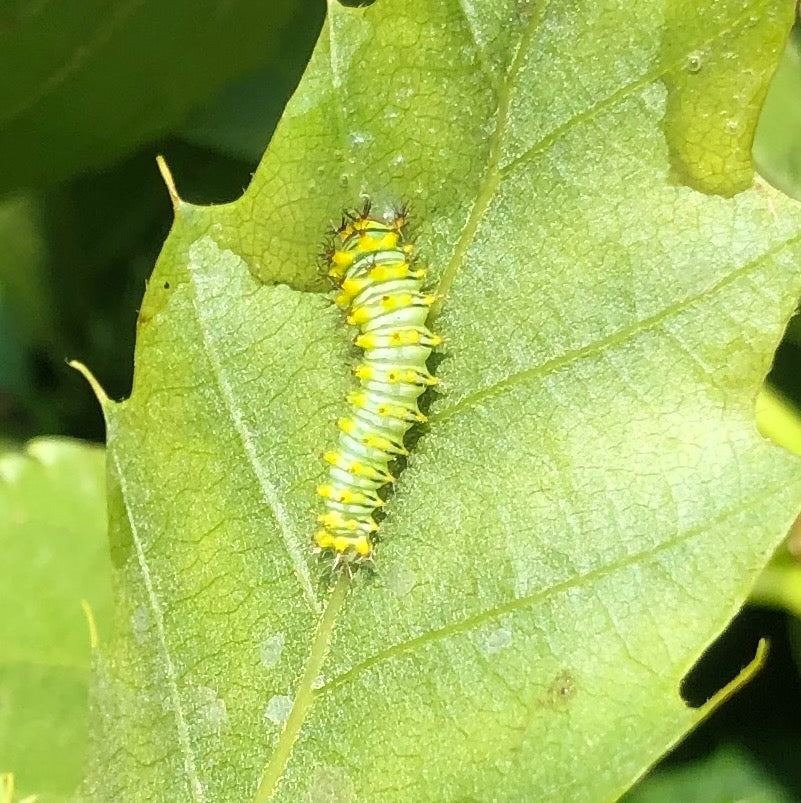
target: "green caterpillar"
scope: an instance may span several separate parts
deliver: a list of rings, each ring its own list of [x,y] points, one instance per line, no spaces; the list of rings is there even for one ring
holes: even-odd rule
[[[372,514],[384,503],[377,491],[394,480],[387,465],[399,456],[408,454],[402,441],[411,425],[426,421],[416,402],[422,391],[438,382],[425,365],[429,355],[442,339],[427,329],[426,320],[435,296],[422,290],[426,270],[413,264],[414,245],[407,240],[407,210],[403,208],[387,219],[373,216],[368,202],[361,211],[348,214],[336,232],[327,254],[328,272],[340,288],[335,302],[348,312],[347,322],[359,330],[354,343],[363,350],[363,360],[353,370],[361,385],[347,396],[352,415],[337,421],[340,432],[338,449],[324,454],[329,474],[328,481],[316,489],[325,502],[325,511],[317,518],[322,526],[313,537],[316,550],[332,554],[335,566],[356,565],[372,559],[378,526]]]

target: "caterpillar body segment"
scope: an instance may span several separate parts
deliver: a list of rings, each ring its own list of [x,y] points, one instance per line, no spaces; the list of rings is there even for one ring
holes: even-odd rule
[[[358,330],[354,342],[364,353],[353,372],[360,385],[347,396],[352,412],[338,421],[339,435],[338,448],[323,455],[329,465],[327,481],[316,489],[325,508],[318,518],[320,527],[313,536],[315,549],[333,555],[334,567],[353,567],[373,559],[377,525],[373,513],[384,504],[378,491],[395,480],[388,467],[394,459],[407,454],[403,438],[410,427],[426,420],[416,401],[426,388],[437,383],[425,364],[432,351],[442,340],[427,328],[426,320],[435,296],[423,291],[426,270],[412,263],[413,245],[407,241],[405,209],[388,218],[373,216],[367,204],[361,212],[349,214],[335,233],[333,242],[326,255],[328,273],[339,287],[334,301],[345,310],[347,322]]]

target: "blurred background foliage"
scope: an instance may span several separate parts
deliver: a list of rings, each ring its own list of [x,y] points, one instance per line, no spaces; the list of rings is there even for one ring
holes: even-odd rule
[[[0,9],[0,184],[0,437],[20,441],[41,433],[62,434],[103,441],[103,418],[82,380],[64,364],[67,358],[79,358],[92,368],[112,398],[123,398],[130,391],[136,314],[146,282],[171,223],[171,206],[155,163],[155,154],[164,153],[186,200],[202,204],[231,202],[241,194],[267,145],[284,106],[302,74],[323,21],[324,4],[292,0],[228,2],[201,0],[162,3],[158,0],[79,0],[66,4],[20,0]]]
[[[155,165],[155,154],[164,154],[185,199],[203,204],[231,202],[243,191],[304,68],[323,21],[324,4],[292,0],[224,2],[217,0],[139,0],[80,0],[59,6],[42,0],[14,0],[0,11],[0,208],[0,447],[12,450],[32,436],[57,434],[101,442],[104,434],[101,412],[84,380],[65,364],[72,357],[87,363],[113,399],[126,397],[131,387],[136,314],[145,284],[172,221],[171,205]],[[750,685],[677,748],[629,797],[644,800],[801,800],[801,627],[800,526],[754,593],[754,604],[743,612],[688,678],[682,693],[691,703],[701,703],[749,662],[761,635],[772,644],[766,665]],[[801,201],[801,34],[796,26],[767,99],[753,146],[757,169],[774,185]],[[795,317],[778,349],[760,419],[763,431],[789,446],[801,443],[801,322]]]

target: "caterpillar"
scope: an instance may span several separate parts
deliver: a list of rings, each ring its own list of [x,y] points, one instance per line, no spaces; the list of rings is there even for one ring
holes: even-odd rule
[[[338,448],[322,455],[328,466],[328,480],[316,489],[324,501],[324,512],[317,517],[321,526],[313,536],[315,551],[333,556],[334,567],[353,567],[373,559],[378,526],[373,513],[384,504],[378,490],[395,480],[388,468],[393,459],[408,455],[403,438],[412,425],[426,421],[416,402],[425,389],[438,383],[425,364],[432,350],[443,341],[425,326],[429,310],[436,296],[421,289],[427,272],[414,261],[414,246],[408,239],[406,206],[387,217],[372,216],[369,202],[359,211],[346,213],[325,254],[327,272],[338,288],[334,303],[347,312],[347,323],[356,328],[355,345],[363,351],[363,359],[352,369],[360,385],[346,396],[352,414],[338,420],[339,437]]]

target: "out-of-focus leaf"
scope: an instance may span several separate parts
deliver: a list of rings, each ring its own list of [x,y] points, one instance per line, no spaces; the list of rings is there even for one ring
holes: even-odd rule
[[[81,600],[87,600],[101,634],[105,634],[110,617],[110,580],[106,532],[103,453],[100,449],[65,440],[41,439],[30,442],[24,452],[0,454],[0,553],[2,557],[0,587],[0,772],[14,772],[19,795],[37,793],[37,803],[67,800],[80,780],[86,742],[90,636]]]
[[[282,47],[260,70],[222,88],[218,94],[189,117],[178,134],[187,141],[256,164],[261,157],[286,103],[295,88],[306,65],[323,18],[324,4],[310,4],[302,24],[295,25],[282,40]]]
[[[761,389],[757,400],[755,410],[757,425],[761,433],[786,449],[801,456],[801,412],[773,387],[767,385]]]
[[[801,99],[801,35],[797,31],[789,40],[767,95],[756,131],[754,142],[754,157],[761,173],[773,184],[797,199],[801,199]]]
[[[47,284],[48,247],[43,227],[41,202],[33,193],[26,193],[0,201],[0,293],[12,302],[15,325],[21,332],[22,342],[40,341],[53,338],[54,311],[51,305],[52,297]]]
[[[801,490],[798,460],[759,436],[754,421],[754,401],[801,286],[801,209],[762,182],[737,194],[747,175],[743,152],[794,4],[665,3],[382,0],[364,11],[334,6],[311,63],[244,198],[228,206],[202,209],[176,199],[176,219],[141,307],[133,393],[125,403],[103,402],[109,431],[111,537],[117,589],[116,636],[97,663],[91,759],[83,793],[97,799],[254,800],[604,800],[619,795],[706,712],[687,709],[677,692],[683,675],[737,610],[797,511]],[[447,342],[437,371],[443,391],[386,508],[376,579],[341,577],[331,592],[318,582],[309,547],[322,449],[331,444],[350,378],[350,334],[325,294],[315,258],[325,223],[368,192],[377,210],[410,199],[419,248],[440,299],[432,323]],[[675,168],[682,136],[708,136],[702,155],[682,149],[683,174]],[[751,100],[732,109],[732,85]]]
[[[302,23],[307,4],[296,0],[226,2],[219,0],[73,0],[68,3],[31,2],[6,4],[0,12],[0,181],[0,192],[23,185],[50,183],[86,169],[104,165],[182,121],[186,114],[230,79],[255,69],[272,53],[280,52],[285,30]]]

